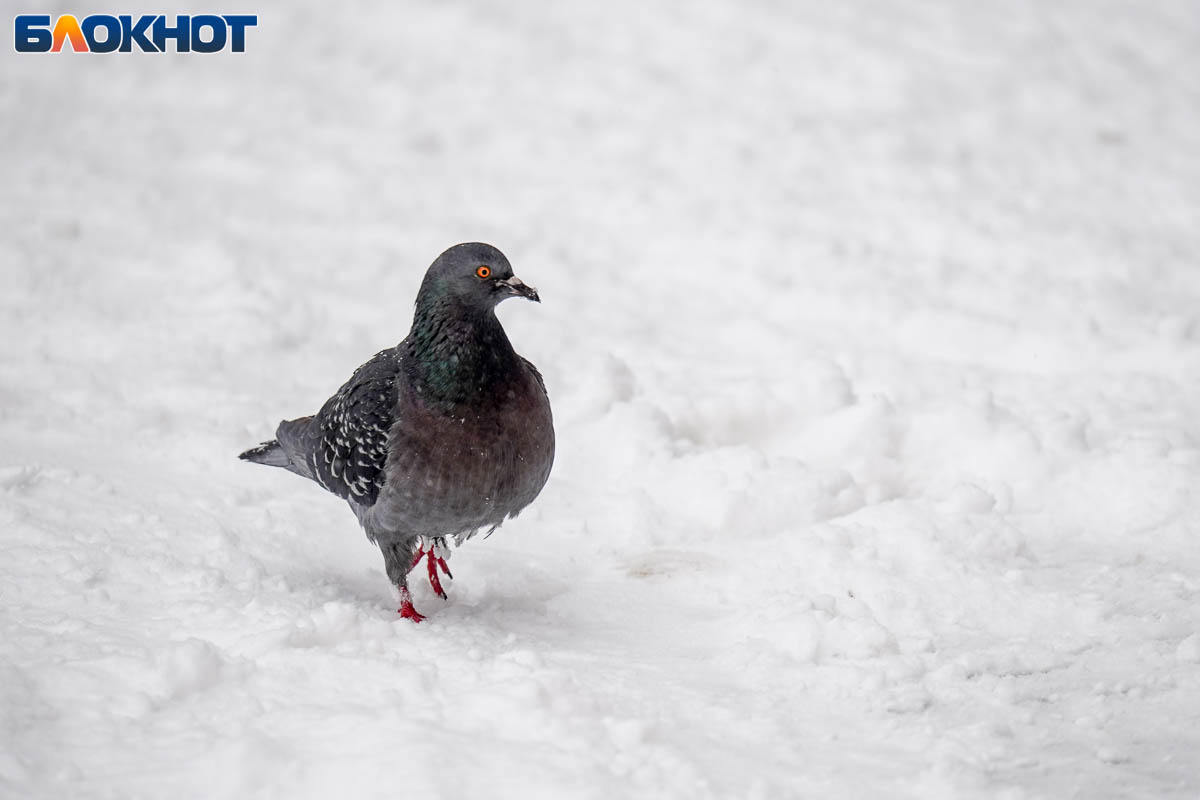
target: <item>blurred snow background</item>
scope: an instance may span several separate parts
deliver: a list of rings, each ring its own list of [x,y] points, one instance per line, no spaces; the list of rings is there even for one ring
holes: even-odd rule
[[[1200,781],[1200,10],[1194,2],[700,3],[261,3],[243,56],[3,56],[0,101],[0,796],[17,798],[476,797],[1196,797]],[[398,620],[380,559],[342,503],[292,476],[235,460],[283,419],[311,412],[367,357],[404,336],[422,271],[446,245],[475,238],[499,245],[545,301],[501,308],[512,341],[545,372],[557,418],[560,458],[542,498],[518,520],[455,553],[450,602],[417,591],[427,624]],[[175,14],[229,10],[166,4],[143,10]],[[125,10],[48,6],[48,14]]]

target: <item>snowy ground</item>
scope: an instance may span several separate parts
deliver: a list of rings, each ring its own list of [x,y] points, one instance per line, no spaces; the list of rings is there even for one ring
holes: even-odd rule
[[[260,2],[245,56],[4,56],[0,85],[0,796],[18,798],[1196,797],[1200,784],[1200,12],[1193,1],[946,3],[347,4]],[[422,270],[447,245],[476,238],[499,245],[545,301],[501,308],[511,339],[546,375],[556,414],[560,457],[543,497],[519,519],[455,552],[449,603],[417,590],[422,625],[399,621],[379,557],[342,503],[293,476],[236,461],[236,452],[270,435],[277,419],[313,412],[362,360],[405,335]]]

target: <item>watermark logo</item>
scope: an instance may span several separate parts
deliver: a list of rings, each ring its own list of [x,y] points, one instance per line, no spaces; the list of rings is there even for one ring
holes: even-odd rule
[[[246,29],[257,25],[257,15],[178,15],[171,25],[165,15],[115,15],[97,14],[86,16],[81,20],[70,14],[61,15],[52,24],[50,15],[27,14],[15,16],[14,41],[16,51],[24,53],[60,52],[66,48],[75,52],[103,53],[140,51],[153,53],[168,52],[168,42],[172,42],[174,53],[213,53],[228,49],[234,52],[245,52]]]

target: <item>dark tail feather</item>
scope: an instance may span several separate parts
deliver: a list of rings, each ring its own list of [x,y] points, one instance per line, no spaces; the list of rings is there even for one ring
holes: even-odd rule
[[[265,465],[292,469],[291,461],[277,440],[273,440],[263,443],[242,453],[238,457],[243,460]]]

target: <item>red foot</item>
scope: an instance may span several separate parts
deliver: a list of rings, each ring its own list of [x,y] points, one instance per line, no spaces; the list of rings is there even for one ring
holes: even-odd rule
[[[400,587],[401,607],[397,610],[402,618],[410,619],[416,624],[426,618],[415,610],[412,601],[411,595],[407,587]]]
[[[444,558],[436,554],[436,544],[431,543],[428,550],[418,549],[413,559],[410,569],[416,567],[423,558],[427,558],[427,570],[429,583],[434,592],[443,599],[448,599],[440,580],[439,569],[449,578],[454,579]]]

